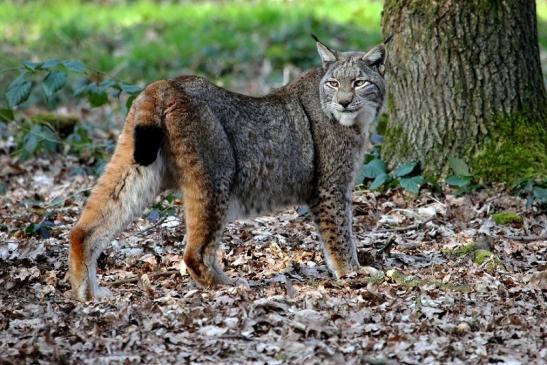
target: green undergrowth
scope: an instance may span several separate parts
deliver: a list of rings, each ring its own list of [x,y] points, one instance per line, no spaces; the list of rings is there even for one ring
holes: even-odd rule
[[[289,63],[305,69],[319,64],[311,33],[315,33],[328,44],[335,48],[352,49],[365,49],[381,41],[380,20],[382,2],[378,0],[350,0],[342,2],[331,0],[316,0],[296,2],[268,1],[186,1],[182,3],[145,0],[126,2],[51,1],[30,2],[8,1],[0,2],[0,41],[5,57],[0,57],[0,69],[19,66],[20,60],[58,58],[80,60],[90,67],[116,76],[130,83],[172,77],[182,73],[200,73],[219,82],[249,78],[246,68],[256,70],[266,58],[271,63],[273,70],[269,83],[278,84],[283,78],[283,67]],[[0,75],[0,90],[5,82]]]
[[[537,13],[538,27],[539,42],[542,48],[547,48],[547,2],[543,1],[537,1],[536,6]]]

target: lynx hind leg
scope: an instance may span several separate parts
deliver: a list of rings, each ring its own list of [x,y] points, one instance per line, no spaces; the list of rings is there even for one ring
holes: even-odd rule
[[[334,192],[326,192],[320,196],[319,201],[310,207],[313,214],[315,222],[320,232],[325,258],[327,265],[336,278],[340,278],[349,274],[357,270],[359,266],[356,249],[352,236],[351,217],[351,200],[347,198],[342,194]]]
[[[96,274],[96,262],[105,244],[109,243],[134,217],[140,214],[153,200],[161,190],[162,180],[162,161],[159,159],[149,166],[145,167],[122,163],[119,157],[115,156],[98,182],[87,202],[79,220],[70,233],[69,272],[73,295],[76,299],[84,301],[90,299],[99,298],[109,293],[97,285]]]
[[[97,299],[109,295],[108,290],[98,286],[96,276],[96,265],[97,259],[105,245],[111,241],[134,217],[142,213],[143,209],[150,204],[160,191],[161,182],[157,180],[162,176],[159,170],[160,160],[148,167],[130,166],[123,168],[116,168],[114,159],[107,168],[88,200],[79,220],[72,230],[70,236],[69,267],[69,275],[74,298],[83,301],[91,299]]]

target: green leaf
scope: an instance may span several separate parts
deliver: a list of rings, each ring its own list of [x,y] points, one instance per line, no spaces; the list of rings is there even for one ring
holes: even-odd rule
[[[99,85],[98,88],[99,93],[100,92],[108,90],[107,89],[112,87],[115,88],[119,87],[119,86],[115,80],[110,79],[102,81]]]
[[[370,162],[363,166],[361,173],[362,174],[364,178],[374,179],[375,178],[381,174],[386,172],[387,171],[385,163],[382,160],[378,159],[374,159],[370,161]]]
[[[451,186],[462,187],[467,186],[471,183],[472,177],[468,176],[464,176],[454,175],[455,176],[450,176],[446,179],[446,183]]]
[[[32,72],[33,72],[40,69],[42,65],[42,62],[36,62],[28,61],[24,61],[23,64],[25,68]]]
[[[448,157],[448,162],[450,167],[453,171],[455,175],[466,176],[471,176],[471,174],[468,166],[464,160],[452,157]]]
[[[386,173],[380,173],[372,182],[369,187],[370,190],[376,190],[389,180],[389,175]]]
[[[48,98],[52,96],[56,92],[63,87],[66,81],[67,77],[66,73],[58,71],[54,72],[50,72],[43,81],[42,86],[44,92]]]
[[[121,89],[125,92],[131,95],[140,93],[143,89],[139,86],[138,85],[122,83],[120,86]]]
[[[31,131],[26,135],[25,142],[23,148],[27,155],[32,155],[37,148],[38,146],[38,137]]]
[[[61,62],[66,69],[78,73],[85,73],[87,69],[85,65],[80,61],[76,60],[69,60]]]
[[[410,162],[399,166],[394,170],[393,175],[396,177],[401,177],[406,176],[413,172],[417,165],[417,161],[412,161]]]
[[[54,151],[58,148],[59,142],[59,138],[51,128],[46,126],[42,126],[39,133],[40,133],[39,136],[43,146],[46,151]]]
[[[84,84],[78,86],[74,91],[74,96],[77,97],[78,97],[87,92],[88,92],[89,88],[90,85],[84,83]]]
[[[98,107],[103,105],[107,103],[108,101],[108,97],[107,93],[103,91],[101,92],[90,91],[88,94],[88,100],[90,103],[92,107]]]
[[[418,196],[421,186],[424,184],[425,180],[422,176],[413,176],[415,177],[405,178],[401,178],[399,181],[401,187],[405,190]]]
[[[537,186],[533,188],[533,196],[539,200],[541,202],[545,204],[547,204],[547,188],[544,188]]]
[[[26,100],[30,94],[32,86],[32,82],[26,78],[25,73],[23,73],[9,85],[7,90],[5,94],[8,104],[9,108],[12,109]]]
[[[36,235],[41,237],[42,238],[49,238],[50,236],[50,230],[53,225],[52,222],[48,221],[44,221],[38,224],[32,223],[30,223],[25,229],[25,233],[29,234],[30,235]]]
[[[50,59],[45,61],[44,61],[41,66],[42,69],[49,70],[54,68],[60,64],[60,61],[56,59]]]
[[[136,95],[130,95],[127,100],[126,103],[127,110],[129,111],[132,105],[134,100],[136,99]],[[359,180],[362,181],[362,180],[363,179]]]
[[[13,110],[9,109],[2,108],[1,110],[0,108],[0,120],[4,120],[5,122],[9,122],[13,120],[14,120],[14,115]]]
[[[29,234],[33,234],[34,233],[38,230],[39,227],[40,226],[34,223],[31,223],[25,227],[25,233]]]

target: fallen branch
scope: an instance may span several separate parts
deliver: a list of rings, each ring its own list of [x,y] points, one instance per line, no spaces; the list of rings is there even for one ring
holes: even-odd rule
[[[114,281],[109,283],[110,286],[116,286],[129,283],[136,283],[140,280],[140,276],[136,276],[138,277],[127,278]],[[166,276],[170,276],[174,274],[178,274],[180,270],[170,270],[162,272],[157,272],[148,274],[149,279],[154,279],[160,277]]]
[[[512,240],[524,242],[544,241],[547,241],[547,236],[533,236],[529,235],[523,236],[510,236],[508,235],[503,237]]]

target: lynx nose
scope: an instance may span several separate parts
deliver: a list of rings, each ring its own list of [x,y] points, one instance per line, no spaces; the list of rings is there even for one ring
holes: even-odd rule
[[[347,99],[345,100],[339,100],[338,102],[342,107],[347,108],[348,106],[351,102],[351,100]]]
[[[352,101],[353,97],[352,93],[341,91],[339,92],[338,93],[336,99],[339,105],[346,109]]]

